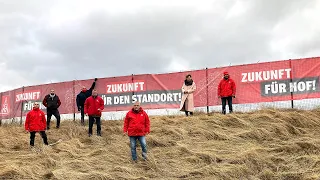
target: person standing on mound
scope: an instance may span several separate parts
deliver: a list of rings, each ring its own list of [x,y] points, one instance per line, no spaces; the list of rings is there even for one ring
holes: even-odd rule
[[[97,78],[95,78],[95,79],[91,86],[89,90],[85,89],[87,88],[83,86],[81,92],[77,95],[76,100],[77,107],[81,114],[81,125],[84,125],[84,104],[87,98],[91,96],[92,94],[93,89],[94,89],[96,84]]]
[[[194,93],[196,89],[196,85],[192,78],[190,74],[188,74],[185,79],[182,87],[182,91],[183,95],[181,99],[180,110],[180,111],[184,111],[187,117],[188,116],[190,112],[190,116],[191,115],[193,115],[194,107],[194,102],[193,93]]]
[[[37,102],[35,102],[32,110],[26,115],[25,128],[26,131],[30,132],[30,146],[33,147],[34,147],[35,136],[36,132],[39,132],[42,138],[45,145],[48,145],[47,136],[45,132],[46,128],[46,120],[44,112],[39,109],[39,103]]]
[[[61,120],[60,114],[58,108],[60,107],[61,103],[60,99],[59,98],[55,93],[54,89],[51,89],[51,90],[50,94],[46,95],[44,99],[43,100],[43,104],[47,109],[47,130],[51,129],[50,128],[50,123],[52,115],[54,115],[57,121],[56,126],[56,128],[59,128],[60,126],[60,118]]]
[[[89,137],[93,136],[92,135],[92,130],[94,122],[96,121],[97,127],[97,135],[100,136],[101,136],[101,121],[102,111],[104,108],[104,100],[100,97],[98,95],[97,90],[94,89],[92,92],[92,96],[86,99],[85,103],[84,104],[84,112],[88,117],[89,115]]]
[[[226,103],[228,100],[229,113],[232,113],[233,111],[232,102],[232,98],[235,98],[236,90],[236,85],[234,81],[234,80],[231,79],[228,72],[225,72],[223,73],[224,77],[220,82],[218,86],[218,97],[221,98],[222,104],[222,114],[226,114]]]
[[[124,120],[123,131],[123,132],[125,136],[129,136],[131,150],[132,160],[137,163],[136,145],[136,141],[139,140],[142,150],[142,156],[144,160],[147,160],[147,146],[145,136],[149,134],[150,132],[150,121],[148,116],[146,112],[140,106],[140,102],[136,101],[138,102],[135,102],[132,109],[128,112],[127,113]]]

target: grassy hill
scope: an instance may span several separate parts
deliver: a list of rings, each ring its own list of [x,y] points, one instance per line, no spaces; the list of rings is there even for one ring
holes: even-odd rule
[[[286,179],[290,180],[309,179],[320,179],[320,109],[311,111],[281,110],[266,109],[252,113],[237,113],[230,115],[213,114],[209,115],[199,114],[189,118],[178,116],[151,117],[151,134],[146,137],[149,153],[149,162],[141,161],[141,146],[137,150],[140,159],[137,164],[131,162],[130,157],[129,138],[122,135],[122,129],[123,121],[102,121],[102,137],[95,136],[88,138],[87,133],[87,127],[82,127],[79,122],[62,122],[60,130],[54,129],[47,131],[49,144],[62,138],[62,142],[50,147],[43,147],[40,135],[36,134],[36,151],[32,151],[29,147],[29,134],[25,132],[23,126],[13,125],[7,125],[0,127],[0,179],[127,179]]]

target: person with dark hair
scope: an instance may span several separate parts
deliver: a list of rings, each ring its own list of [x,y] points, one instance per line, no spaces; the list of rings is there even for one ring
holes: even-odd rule
[[[89,137],[93,136],[92,135],[92,130],[94,122],[96,122],[97,128],[97,136],[101,136],[101,120],[102,112],[104,108],[104,100],[100,97],[98,95],[97,90],[94,89],[92,92],[92,96],[91,96],[88,98],[86,100],[84,104],[84,112],[88,117],[89,115]]]
[[[58,96],[56,95],[54,90],[52,88],[50,94],[46,95],[42,102],[43,104],[47,109],[47,130],[51,129],[50,128],[50,122],[52,115],[54,115],[57,121],[56,128],[59,128],[60,126],[60,118],[61,120],[60,114],[58,108],[60,107],[61,103],[61,102]]]
[[[236,85],[234,81],[234,80],[231,79],[228,72],[225,72],[223,73],[224,77],[220,82],[218,86],[218,97],[221,98],[222,104],[222,114],[226,114],[226,103],[228,100],[229,113],[232,113],[233,111],[232,102],[232,98],[235,98],[236,90]]]
[[[136,144],[137,140],[139,141],[142,149],[142,156],[144,160],[147,160],[147,146],[145,136],[149,134],[150,132],[150,122],[149,117],[146,112],[142,109],[140,102],[136,101],[138,102],[135,102],[132,108],[126,115],[124,120],[123,129],[123,134],[129,136],[131,151],[132,161],[137,162]]]
[[[77,95],[76,100],[78,111],[80,111],[81,115],[81,123],[82,125],[86,124],[84,122],[84,104],[87,98],[91,96],[92,95],[92,91],[95,87],[97,79],[98,78],[95,78],[93,83],[92,84],[92,85],[88,91],[85,86],[83,86],[81,92]]]
[[[194,109],[194,104],[193,93],[194,93],[196,89],[196,85],[192,78],[190,74],[188,74],[185,79],[182,87],[182,91],[183,95],[182,95],[180,107],[180,111],[184,111],[186,115],[186,116],[193,115]]]
[[[36,132],[39,132],[42,138],[45,145],[48,145],[47,136],[45,132],[46,128],[46,120],[44,112],[39,109],[39,103],[37,102],[35,102],[33,106],[33,110],[27,113],[25,123],[25,130],[29,132],[30,132],[30,146],[33,147],[34,147],[35,136]]]

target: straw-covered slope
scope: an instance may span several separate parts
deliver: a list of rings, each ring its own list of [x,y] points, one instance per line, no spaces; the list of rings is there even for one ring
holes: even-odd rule
[[[253,113],[237,113],[230,115],[213,114],[209,116],[201,114],[190,118],[169,116],[159,117],[151,117],[151,134],[146,138],[149,150],[149,162],[140,161],[136,164],[132,163],[130,159],[129,138],[122,135],[122,127],[123,121],[102,121],[102,137],[94,136],[90,138],[87,135],[87,127],[81,127],[77,121],[62,122],[60,130],[54,129],[47,131],[50,144],[62,138],[63,141],[53,146],[43,148],[40,134],[36,135],[36,148],[40,152],[35,152],[29,149],[29,134],[25,132],[22,126],[10,125],[0,127],[0,179],[121,179],[286,179],[290,180],[307,179],[320,179],[320,110],[307,111],[284,110],[280,111],[267,109]],[[141,152],[140,146],[137,150],[140,158]]]

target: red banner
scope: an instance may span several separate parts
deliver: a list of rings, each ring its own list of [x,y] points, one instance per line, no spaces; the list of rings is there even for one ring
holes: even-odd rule
[[[228,71],[231,78],[235,81],[237,89],[236,97],[233,103],[238,104],[298,100],[303,99],[320,98],[319,78],[320,74],[320,57],[295,60],[290,60],[262,63],[208,69],[176,73],[158,74],[147,74],[106,78],[98,79],[95,89],[97,89],[99,94],[105,102],[105,112],[109,112],[127,110],[131,107],[133,101],[137,100],[140,101],[145,109],[155,109],[178,108],[181,100],[181,89],[186,75],[191,74],[193,79],[196,84],[196,90],[194,94],[194,99],[195,107],[202,107],[220,105],[221,101],[218,99],[217,90],[218,85],[223,77],[223,72]],[[19,88],[15,90],[4,92],[0,94],[0,119],[6,119],[24,116],[32,109],[32,105],[35,101],[42,103],[43,98],[53,89],[60,98],[62,103],[59,109],[61,114],[70,114],[77,113],[76,101],[76,97],[83,86],[89,89],[94,81],[92,80],[77,81],[49,84]],[[45,112],[45,107],[41,104],[40,108]]]
[[[291,61],[292,67],[292,73],[293,80],[290,87],[291,87],[291,91],[293,92],[293,99],[296,100],[303,99],[320,98],[320,87],[319,83],[320,71],[320,58],[308,58],[310,59],[293,60]]]
[[[238,66],[233,66],[225,68],[221,68],[209,69],[208,73],[209,75],[209,91],[212,92],[209,96],[209,106],[220,104],[220,100],[218,100],[217,92],[217,88],[219,83],[223,77],[223,72],[226,71],[230,74],[230,78],[234,80],[236,84],[236,97],[234,101],[235,104],[255,103],[260,102],[270,102],[277,101],[290,100],[290,97],[286,96],[270,95],[269,86],[264,86],[265,84],[275,82],[281,80],[286,80],[290,79],[290,65],[289,61],[280,61],[276,62],[262,63],[257,64],[253,64]]]

